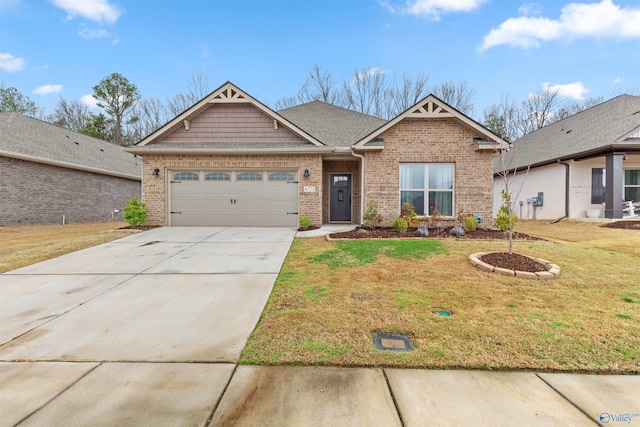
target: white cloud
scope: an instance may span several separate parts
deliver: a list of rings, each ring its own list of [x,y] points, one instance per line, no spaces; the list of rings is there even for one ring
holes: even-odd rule
[[[80,99],[83,104],[90,108],[97,108],[97,100],[90,94],[89,94],[82,96]]]
[[[43,85],[36,88],[33,92],[33,94],[41,95],[45,95],[55,93],[62,91],[63,87],[62,85],[56,85],[46,84],[48,85]]]
[[[122,12],[119,8],[114,5],[109,3],[109,0],[51,0],[54,5],[66,11],[70,20],[78,16],[95,22],[102,23],[112,24],[117,21]]]
[[[492,29],[484,38],[480,50],[483,51],[498,45],[508,45],[524,48],[539,47],[541,41],[548,41],[563,38],[570,40],[589,37],[600,38],[608,37],[627,38],[640,38],[640,8],[622,7],[614,4],[612,0],[601,0],[600,3],[570,3],[563,7],[560,18],[555,20],[549,18],[525,16],[507,19],[497,28]],[[530,9],[521,9],[521,13],[529,13]]]
[[[526,16],[537,16],[542,14],[543,10],[542,6],[537,3],[527,3],[522,5],[521,5],[519,9],[518,10],[521,15]]]
[[[17,57],[7,52],[0,52],[0,70],[11,72],[21,71],[24,67],[24,59],[20,57]]]
[[[78,34],[82,37],[86,39],[106,38],[110,38],[111,34],[107,31],[103,29],[95,29],[89,28],[83,25],[79,27]]]
[[[405,6],[401,7],[396,6],[388,2],[380,2],[394,13],[398,12],[417,16],[426,17],[435,21],[439,20],[442,14],[461,12],[470,12],[476,9],[488,0],[408,0]]]
[[[578,100],[582,100],[585,93],[589,92],[589,90],[585,88],[582,82],[577,82],[561,85],[563,84],[552,85],[548,82],[542,83],[543,91],[548,92],[555,92],[557,91],[559,95],[572,98]]]
[[[623,82],[625,79],[619,76],[615,78],[612,82],[613,83],[617,83],[615,84]]]

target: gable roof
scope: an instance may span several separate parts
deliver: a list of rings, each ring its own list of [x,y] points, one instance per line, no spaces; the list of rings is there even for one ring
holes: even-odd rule
[[[409,108],[402,113],[359,140],[354,148],[357,149],[379,149],[383,148],[384,144],[377,141],[377,138],[383,133],[403,120],[409,118],[429,119],[438,118],[453,118],[458,120],[484,137],[486,139],[478,138],[474,138],[474,141],[477,145],[477,149],[486,149],[495,150],[509,147],[508,143],[485,127],[447,104],[432,94],[430,94],[424,98],[413,106]]]
[[[513,142],[513,148],[505,157],[505,164],[510,165],[517,162],[517,167],[532,166],[539,166],[556,162],[560,160],[581,159],[600,156],[608,152],[632,150],[640,153],[640,96],[621,95],[569,117],[546,126],[522,137]],[[494,170],[499,170],[499,165],[494,161]]]
[[[320,101],[313,101],[279,111],[280,115],[288,119],[328,146],[341,146],[348,147],[354,144],[363,137],[386,123],[387,120],[357,112]]]
[[[316,138],[287,119],[255,99],[229,81],[221,86],[160,128],[144,138],[134,146],[126,150],[133,153],[155,152],[171,152],[185,150],[196,153],[215,152],[233,152],[254,151],[259,148],[263,151],[328,151],[326,146]],[[249,141],[245,142],[240,141],[231,143],[187,143],[162,140],[183,126],[188,126],[188,122],[216,104],[248,104],[252,106],[274,120],[274,126],[282,126],[305,140],[297,143],[272,141],[264,143],[258,146]]]
[[[121,147],[108,142],[79,133],[36,119],[13,112],[2,112],[0,116],[0,156],[9,157],[29,161],[124,178],[137,180],[141,180],[141,161],[134,156],[123,151]]]

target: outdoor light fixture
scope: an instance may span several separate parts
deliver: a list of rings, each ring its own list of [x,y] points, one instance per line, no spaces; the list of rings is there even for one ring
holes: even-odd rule
[[[155,176],[159,176],[159,171],[160,173],[159,167],[158,169],[157,167],[153,169],[152,175]]]
[[[307,169],[305,169],[303,175],[305,177],[309,177],[310,175],[309,170]]]

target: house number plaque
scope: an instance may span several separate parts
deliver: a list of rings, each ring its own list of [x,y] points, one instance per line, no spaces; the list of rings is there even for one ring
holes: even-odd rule
[[[315,186],[304,186],[303,188],[303,192],[308,193],[314,193],[316,190]]]

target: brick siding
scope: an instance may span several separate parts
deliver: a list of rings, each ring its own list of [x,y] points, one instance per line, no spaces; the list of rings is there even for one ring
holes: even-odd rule
[[[390,226],[400,212],[399,165],[404,162],[435,163],[455,163],[455,173],[454,216],[463,211],[470,212],[481,216],[484,222],[492,222],[493,179],[492,166],[492,151],[475,151],[474,137],[480,136],[457,120],[449,118],[443,119],[405,119],[381,135],[384,139],[384,150],[365,153],[365,203],[371,199],[377,200],[383,221],[382,225]]]
[[[141,185],[139,181],[98,174],[0,156],[0,226],[62,223],[62,218],[64,214],[66,223],[105,222],[112,220],[111,214],[116,209],[121,211],[114,216],[114,220],[121,220],[122,210],[127,200],[133,197],[141,198]]]
[[[270,168],[297,169],[299,174],[299,215],[309,217],[313,226],[320,226],[322,222],[322,201],[323,189],[322,158],[320,154],[246,155],[164,155],[148,154],[144,156],[143,169],[143,199],[147,205],[148,223],[156,225],[167,225],[168,195],[166,190],[169,184],[168,170],[183,169],[231,169]],[[315,186],[315,192],[303,192],[305,186]],[[151,176],[154,168],[160,168],[160,173],[158,177]],[[302,177],[305,169],[309,170],[309,177]]]

